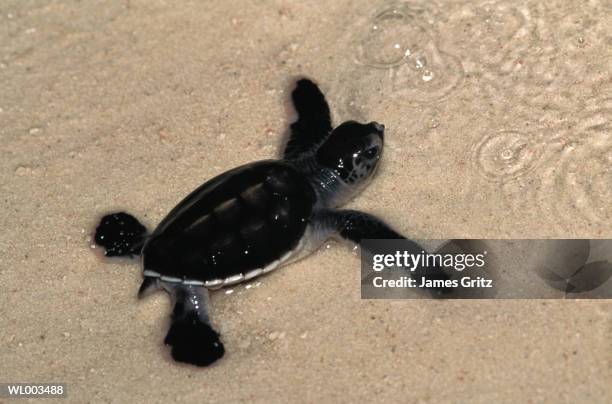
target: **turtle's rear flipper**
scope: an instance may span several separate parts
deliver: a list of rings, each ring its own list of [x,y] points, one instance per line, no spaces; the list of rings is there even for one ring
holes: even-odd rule
[[[222,357],[226,352],[217,332],[211,326],[207,311],[207,291],[200,287],[190,286],[170,286],[166,284],[165,287],[170,287],[173,294],[174,307],[171,319],[171,325],[164,342],[172,348],[171,353],[174,360],[198,366],[208,366]]]
[[[105,248],[105,256],[125,256],[140,255],[147,233],[147,229],[133,216],[124,212],[119,212],[104,216],[96,229],[95,236],[95,243]]]
[[[208,366],[222,357],[225,351],[222,343],[217,332],[208,324],[200,320],[195,314],[173,319],[170,329],[165,339],[165,344],[171,346],[171,352],[172,356],[175,361],[187,363],[198,366]]]

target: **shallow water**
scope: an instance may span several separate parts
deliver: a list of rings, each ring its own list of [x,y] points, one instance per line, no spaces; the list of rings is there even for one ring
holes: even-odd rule
[[[139,302],[134,299],[141,277],[137,263],[100,261],[90,250],[89,233],[100,213],[125,208],[152,228],[184,195],[207,178],[247,161],[274,157],[288,122],[286,101],[293,76],[313,76],[325,91],[337,121],[356,118],[383,122],[387,127],[385,156],[378,177],[352,205],[378,214],[413,238],[504,237],[612,237],[612,8],[609,1],[406,1],[366,1],[250,3],[146,0],[14,1],[0,3],[0,226],[0,307],[5,308],[0,319],[0,381],[66,381],[71,401],[127,401],[130,396],[149,401],[279,401],[299,397],[306,401],[335,400],[486,402],[546,401],[559,402],[610,402],[610,303],[606,301],[444,301],[360,301],[359,296],[359,260],[335,243],[311,257],[251,283],[213,296],[213,316],[229,353],[218,366],[203,371],[174,364],[162,344],[170,305],[163,294]]]
[[[544,233],[562,235],[572,230],[588,229],[589,234],[610,234],[612,184],[611,81],[612,61],[609,11],[604,3],[542,5],[536,2],[482,1],[442,5],[432,2],[390,2],[355,18],[342,41],[343,65],[338,71],[343,101],[338,110],[342,116],[376,117],[389,125],[395,136],[390,142],[398,159],[408,154],[415,141],[429,144],[433,156],[437,148],[452,149],[472,163],[471,171],[461,169],[460,187],[475,192],[495,192],[503,197],[503,202],[519,215],[538,208],[555,215],[545,217],[550,225]],[[444,125],[444,136],[437,136],[439,124]]]

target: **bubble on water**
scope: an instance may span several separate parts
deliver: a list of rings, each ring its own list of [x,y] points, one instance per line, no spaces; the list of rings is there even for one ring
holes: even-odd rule
[[[405,56],[404,59],[405,63],[416,71],[420,71],[424,69],[428,64],[427,58],[422,50],[416,50]]]
[[[356,43],[356,58],[358,63],[377,68],[388,68],[402,63],[407,54],[421,43],[430,41],[429,34],[414,16],[402,4],[381,11],[369,22],[370,28],[366,30],[362,30],[364,34],[358,35]]]
[[[427,127],[430,129],[435,129],[439,127],[440,125],[440,119],[435,115],[428,117]]]
[[[535,142],[533,137],[518,131],[506,130],[491,135],[487,135],[478,143],[474,149],[475,153],[475,160],[481,173],[487,178],[494,181],[505,181],[518,178],[533,170],[538,163],[538,159],[541,153],[541,144]]]
[[[373,116],[381,120],[393,115],[393,111],[400,113],[400,109],[405,108],[411,104],[427,104],[436,103],[446,98],[459,87],[463,80],[464,75],[461,63],[454,56],[438,51],[432,46],[431,50],[433,56],[428,58],[427,64],[428,68],[424,70],[415,70],[413,65],[405,63],[386,70],[358,67],[354,71],[343,74],[342,80],[346,80],[347,84],[343,89],[344,93],[338,96],[344,101],[336,105],[339,115],[354,119],[368,119]]]
[[[391,96],[407,102],[427,102],[436,101],[444,98],[459,86],[464,76],[463,68],[456,57],[438,50],[433,43],[427,45],[422,52],[427,53],[427,57],[417,58],[415,64],[404,64],[392,69],[389,82],[392,92]]]
[[[445,98],[460,85],[464,77],[464,72],[460,59],[437,48],[433,25],[434,19],[439,13],[439,6],[434,2],[413,1],[396,4],[385,8],[371,16],[356,19],[354,25],[348,30],[345,38],[341,40],[350,51],[353,58],[346,58],[352,64],[338,69],[338,87],[342,93],[337,95],[342,102],[335,104],[337,115],[351,119],[364,119],[375,115],[382,119],[408,104],[418,104],[438,102]]]
[[[502,159],[507,160],[511,159],[514,155],[514,153],[512,149],[505,149],[507,150],[503,150],[501,154]]]

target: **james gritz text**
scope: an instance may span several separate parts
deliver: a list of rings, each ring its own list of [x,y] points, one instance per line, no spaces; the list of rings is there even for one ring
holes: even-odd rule
[[[466,288],[489,288],[493,287],[492,282],[494,281],[479,276],[475,278],[467,277],[462,277],[461,279],[433,280],[424,278],[420,278],[420,282],[416,279],[411,278],[407,276],[403,276],[397,279],[385,279],[379,276],[373,278],[373,286],[377,288],[456,288],[460,286]]]

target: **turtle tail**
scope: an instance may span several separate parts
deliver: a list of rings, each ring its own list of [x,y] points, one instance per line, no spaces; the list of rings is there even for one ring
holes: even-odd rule
[[[100,246],[104,247],[106,256],[127,256],[140,255],[142,249],[148,232],[146,228],[133,216],[124,212],[119,212],[106,215],[101,220],[96,229],[95,236],[95,243]]]

